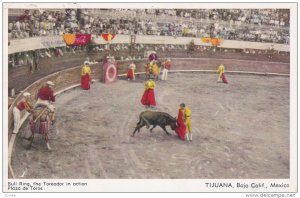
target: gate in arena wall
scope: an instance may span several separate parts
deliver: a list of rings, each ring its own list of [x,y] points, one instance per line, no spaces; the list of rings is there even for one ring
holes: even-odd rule
[[[106,84],[109,84],[114,82],[117,81],[118,77],[117,75],[118,75],[117,67],[115,63],[107,62],[103,65],[103,66],[101,70],[102,70],[100,76],[101,74],[100,81]]]

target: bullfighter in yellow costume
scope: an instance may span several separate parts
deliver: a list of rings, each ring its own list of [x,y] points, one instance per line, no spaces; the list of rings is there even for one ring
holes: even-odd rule
[[[82,89],[87,90],[91,89],[90,88],[91,76],[91,70],[89,64],[91,64],[87,61],[85,61],[81,71],[81,85]]]
[[[181,104],[180,105],[181,109],[183,112],[183,119],[186,126],[186,140],[188,141],[192,141],[192,129],[191,116],[191,112],[190,108],[183,103]]]
[[[150,79],[146,81],[145,86],[144,94],[143,95],[141,101],[142,104],[147,107],[152,107],[156,106],[156,104],[154,92],[155,83],[150,76]]]
[[[227,84],[228,82],[226,78],[224,72],[225,74],[225,68],[223,64],[221,64],[218,68],[216,72],[218,73],[218,78],[217,82],[220,82],[221,80],[221,78],[223,82]]]
[[[222,81],[221,80],[221,77],[225,70],[225,68],[223,64],[221,64],[218,68],[216,72],[218,73],[218,82]]]
[[[150,63],[151,67],[154,80],[158,80],[158,77],[160,73],[160,70],[156,62],[154,61],[153,61]]]

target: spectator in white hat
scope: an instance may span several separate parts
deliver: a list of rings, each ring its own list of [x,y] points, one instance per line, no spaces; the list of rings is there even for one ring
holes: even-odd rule
[[[31,95],[30,93],[26,92],[23,93],[24,98],[20,101],[17,104],[13,109],[14,122],[14,126],[13,133],[18,133],[20,126],[21,128],[20,118],[20,114],[23,110],[27,110],[25,111],[30,112],[33,108],[33,107],[29,100]]]

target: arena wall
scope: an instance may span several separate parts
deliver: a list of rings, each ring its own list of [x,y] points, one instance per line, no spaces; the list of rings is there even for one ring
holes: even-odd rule
[[[188,56],[184,51],[175,51],[173,52],[159,52],[159,58],[162,62],[166,57],[170,57],[172,60],[173,69],[182,70],[182,69],[195,70],[214,70],[219,64],[223,63],[226,67],[227,70],[239,71],[264,72],[268,72],[289,74],[289,65],[287,57],[277,57],[271,62],[264,59],[258,59],[259,55],[245,55],[225,53],[221,54],[214,54],[210,56],[206,56],[200,52],[191,58],[183,58]],[[71,54],[66,54],[62,57],[57,57],[42,59],[39,64],[40,70],[30,74],[30,68],[25,66],[17,68],[13,68],[9,70],[8,86],[9,90],[8,91],[10,96],[11,89],[14,89],[17,94],[31,84],[47,75],[73,67],[84,61],[87,56],[96,61],[101,62],[103,56],[107,53],[94,53],[90,54],[86,53],[80,53],[75,55]],[[137,60],[133,60],[137,67],[137,71],[143,71],[146,60],[144,59],[139,59]],[[120,73],[126,72],[128,61],[117,61]],[[278,62],[279,58],[285,59],[284,62]],[[126,58],[126,54],[118,53],[119,56],[124,55]]]
[[[289,74],[290,70],[290,66],[289,63],[272,62],[260,61],[238,60],[234,59],[221,59],[199,58],[172,58],[172,70],[215,70],[221,63],[225,65],[227,71],[244,71],[251,72],[272,73]],[[144,72],[144,66],[147,60],[143,59],[145,60],[134,61],[137,66],[137,72]],[[119,73],[125,73],[130,61],[124,61],[119,63]]]

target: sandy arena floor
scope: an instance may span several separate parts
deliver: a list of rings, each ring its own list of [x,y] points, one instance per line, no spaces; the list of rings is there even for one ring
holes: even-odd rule
[[[48,151],[42,139],[37,136],[31,150],[26,150],[27,141],[22,139],[21,135],[28,135],[29,130],[28,126],[23,126],[17,139],[13,155],[12,166],[18,178],[289,178],[289,77],[241,75],[226,75],[229,81],[228,85],[216,82],[216,75],[212,74],[192,73],[169,74],[169,80],[165,82],[159,81],[155,90],[157,105],[155,110],[167,112],[177,117],[178,105],[183,101],[192,109],[193,142],[185,142],[178,139],[174,132],[167,128],[173,135],[167,136],[160,127],[155,128],[153,133],[144,127],[135,137],[130,137],[137,122],[139,113],[146,109],[139,103],[144,89],[144,78],[140,78],[133,82],[122,80],[110,85],[106,85],[98,82],[93,84],[91,91],[85,91],[78,88],[65,93],[56,98],[57,121],[50,134],[52,151]]]

